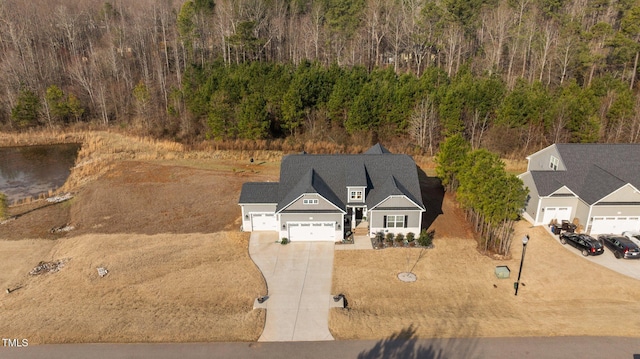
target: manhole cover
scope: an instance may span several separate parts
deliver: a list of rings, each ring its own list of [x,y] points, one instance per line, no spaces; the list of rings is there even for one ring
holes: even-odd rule
[[[416,275],[412,273],[408,272],[403,272],[399,274],[398,273],[398,277],[401,281],[406,282],[415,282],[417,279]]]

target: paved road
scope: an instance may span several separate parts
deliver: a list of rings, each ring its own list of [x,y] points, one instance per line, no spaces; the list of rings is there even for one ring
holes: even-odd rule
[[[248,253],[264,275],[268,288],[268,298],[265,302],[267,311],[265,327],[259,341],[307,341],[334,340],[328,328],[329,309],[332,301],[331,284],[333,268],[334,242],[293,242],[286,245],[275,243],[278,234],[267,232],[252,232]]]
[[[147,358],[161,359],[216,358],[353,358],[363,359],[384,358],[434,359],[457,358],[471,359],[476,358],[519,358],[555,358],[568,359],[609,358],[640,359],[640,338],[600,337],[552,337],[550,338],[513,338],[401,340],[388,339],[377,341],[280,342],[258,343],[204,343],[182,344],[82,344],[34,345],[23,348],[0,348],[0,359],[29,359],[52,358],[79,359],[93,358],[98,359],[113,359],[126,358],[130,359]]]

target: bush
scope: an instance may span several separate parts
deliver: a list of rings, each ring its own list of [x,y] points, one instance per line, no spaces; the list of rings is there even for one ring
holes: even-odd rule
[[[375,236],[376,243],[378,244],[382,244],[384,240],[384,233],[382,232],[377,232]]]
[[[426,230],[422,230],[418,239],[418,243],[420,246],[427,247],[431,246],[435,232],[436,231],[431,231],[427,232]]]
[[[408,232],[406,236],[406,240],[409,242],[413,242],[415,239],[415,234],[412,232]]]
[[[386,238],[387,242],[393,242],[394,238],[394,234],[390,232],[386,234]]]
[[[397,234],[395,238],[396,242],[400,242],[399,243],[404,241],[405,237],[402,233],[398,233],[400,234]]]
[[[289,243],[289,242],[288,238],[284,237],[282,238],[280,243],[283,245],[285,245]]]

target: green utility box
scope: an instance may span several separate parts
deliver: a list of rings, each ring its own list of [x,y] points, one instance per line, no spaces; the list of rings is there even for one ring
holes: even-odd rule
[[[510,277],[510,268],[509,270],[508,266],[497,266],[495,269],[495,274],[497,278],[502,279],[506,279]]]

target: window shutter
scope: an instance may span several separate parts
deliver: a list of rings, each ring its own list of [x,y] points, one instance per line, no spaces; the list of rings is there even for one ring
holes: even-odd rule
[[[404,228],[407,228],[408,222],[408,215],[405,215],[404,218]]]
[[[387,228],[387,216],[385,216],[387,215],[383,216],[383,227],[386,228]]]

